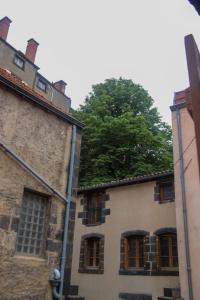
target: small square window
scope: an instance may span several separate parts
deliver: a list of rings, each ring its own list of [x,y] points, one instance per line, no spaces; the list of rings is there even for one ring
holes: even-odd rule
[[[154,200],[159,202],[160,203],[164,203],[174,201],[175,199],[174,189],[174,185],[173,181],[168,181],[164,182],[160,181],[162,182],[157,182],[154,191]]]
[[[44,92],[46,92],[47,88],[47,83],[41,79],[39,78],[37,82],[37,87]]]
[[[24,70],[25,62],[24,60],[17,55],[14,56],[14,61],[13,61],[15,65],[19,67],[20,69]]]
[[[44,240],[45,236],[45,224],[46,224],[45,220],[47,212],[47,198],[41,195],[29,191],[25,191],[24,194],[22,204],[21,213],[18,232],[17,234],[16,251],[22,253],[27,253],[27,255],[41,255],[43,250]],[[40,217],[36,217],[36,214],[42,210],[44,210],[44,217],[41,219]],[[24,209],[27,205],[26,215],[24,215]]]

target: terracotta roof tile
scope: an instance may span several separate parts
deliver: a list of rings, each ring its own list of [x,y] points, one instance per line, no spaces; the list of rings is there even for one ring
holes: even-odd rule
[[[0,68],[0,76],[4,76],[3,77],[11,82],[25,91],[36,97],[42,101],[43,101],[53,107],[65,114],[67,115],[71,115],[65,112],[67,111],[61,109],[61,108],[57,106],[46,98],[41,94],[40,93],[35,91],[32,87],[20,79],[9,71],[5,69]]]
[[[95,185],[83,187],[80,187],[78,190],[79,193],[86,191],[95,190],[105,188],[103,189],[108,188],[121,186],[133,184],[141,183],[143,182],[156,180],[158,178],[168,176],[173,176],[173,171],[171,170],[166,170],[164,171],[156,172],[148,174],[140,175],[142,176],[131,177],[120,180],[113,181],[105,183],[102,183]]]

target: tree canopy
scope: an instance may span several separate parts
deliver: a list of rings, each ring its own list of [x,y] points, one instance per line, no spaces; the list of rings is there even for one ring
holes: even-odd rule
[[[117,79],[108,79],[103,83],[97,84],[92,87],[92,92],[86,97],[84,105],[81,105],[79,109],[73,112],[74,116],[84,122],[85,126],[83,132],[81,156],[80,171],[80,185],[83,186],[106,182],[149,173],[168,169],[172,167],[172,152],[171,131],[170,126],[163,122],[156,108],[153,106],[154,102],[148,93],[139,85],[132,82],[134,81],[121,78]]]

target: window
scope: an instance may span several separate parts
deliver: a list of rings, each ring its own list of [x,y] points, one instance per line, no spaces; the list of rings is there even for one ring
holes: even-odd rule
[[[13,63],[21,69],[24,70],[25,63],[26,62],[17,55],[15,55],[14,58],[13,62],[15,62]]]
[[[87,273],[102,274],[104,270],[104,236],[100,234],[88,234],[82,237],[81,242],[80,260],[79,265],[79,272],[83,273]]]
[[[162,182],[157,182],[155,188],[155,194],[154,192],[155,201],[158,201],[159,203],[163,203],[167,202],[174,201],[175,197],[174,192],[174,184],[172,180],[170,181]]]
[[[47,83],[40,78],[39,78],[37,83],[37,87],[44,92],[46,92],[47,88]]]
[[[23,197],[19,226],[17,235],[16,248],[16,252],[31,255],[41,256],[43,251],[44,242],[45,228],[45,223],[47,212],[47,198],[39,194],[29,191],[25,191]]]
[[[168,201],[169,201],[173,199],[173,195],[174,189],[172,182],[168,182],[166,183],[160,184],[160,200],[161,202]]]
[[[91,195],[90,195],[87,200],[87,223],[88,225],[92,225],[95,224],[100,223],[101,219],[101,210],[100,199],[100,195],[99,193],[95,193]]]
[[[165,234],[159,235],[157,238],[157,252],[158,258],[157,256],[158,264],[158,268],[162,270],[169,269],[174,269],[178,268],[178,261],[177,242],[177,238],[176,234],[171,233],[167,233]]]
[[[85,268],[98,268],[99,266],[99,253],[100,247],[99,249],[100,243],[100,242],[99,238],[89,238],[84,241],[84,260]]]
[[[125,239],[125,268],[126,270],[134,268],[140,269],[138,268],[144,268],[144,237],[142,236],[130,236],[126,238]]]

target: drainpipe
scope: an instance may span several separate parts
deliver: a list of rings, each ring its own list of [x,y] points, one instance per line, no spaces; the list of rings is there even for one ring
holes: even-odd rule
[[[57,292],[57,286],[53,286],[53,295],[55,299],[62,299],[63,290],[64,282],[65,265],[66,261],[67,244],[68,238],[69,217],[70,210],[70,206],[72,195],[72,185],[74,169],[75,148],[76,140],[76,127],[77,126],[73,125],[72,130],[72,138],[71,145],[70,160],[69,175],[68,179],[67,192],[66,198],[67,196],[67,202],[65,215],[65,219],[63,237],[63,243],[61,260],[60,273],[59,284],[58,282],[59,288]]]
[[[189,241],[188,220],[187,212],[186,195],[185,185],[184,168],[183,150],[182,137],[182,133],[180,112],[179,108],[176,108],[176,116],[178,135],[179,155],[180,162],[179,167],[180,165],[180,173],[181,191],[182,197],[183,217],[184,230],[185,250],[186,256],[187,276],[188,282],[189,300],[193,300],[193,296],[192,277],[191,269],[190,254]]]

